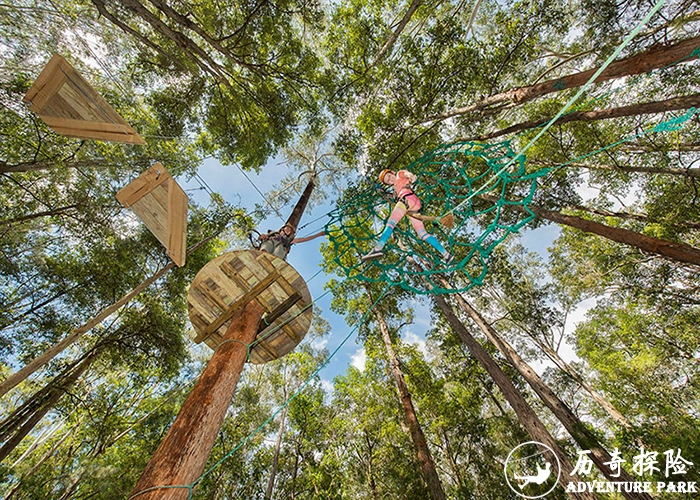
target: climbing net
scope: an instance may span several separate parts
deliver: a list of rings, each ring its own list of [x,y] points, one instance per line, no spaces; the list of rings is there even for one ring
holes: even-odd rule
[[[528,167],[524,150],[515,153],[511,145],[513,139],[497,143],[463,141],[438,147],[405,167],[419,178],[412,186],[422,202],[423,209],[433,221],[426,224],[426,229],[440,240],[456,258],[447,265],[434,249],[418,237],[411,226],[408,214],[399,222],[382,258],[365,263],[359,263],[359,258],[374,246],[395,203],[391,194],[378,184],[355,190],[348,202],[342,203],[331,212],[326,231],[334,250],[334,260],[347,277],[369,282],[382,281],[418,294],[460,293],[482,284],[488,270],[487,260],[498,244],[530,222],[536,216],[529,207],[534,197],[539,179],[573,162],[595,155],[646,134],[671,132],[679,129],[699,111],[693,107],[683,115],[670,118],[630,136],[562,164],[546,168]],[[442,274],[451,273],[450,288],[443,287]],[[446,215],[454,221],[449,225],[445,224]]]
[[[325,229],[334,248],[335,261],[349,277],[371,282],[383,281],[419,294],[462,292],[482,283],[487,272],[487,260],[496,246],[510,234],[517,232],[535,216],[527,207],[535,193],[537,179],[550,171],[545,169],[527,172],[525,156],[514,153],[510,140],[493,144],[465,141],[441,146],[413,162],[405,168],[419,177],[412,187],[422,201],[423,211],[435,221],[426,222],[426,229],[437,237],[456,258],[451,264],[444,263],[441,256],[428,244],[420,239],[412,228],[408,214],[399,222],[382,258],[358,266],[358,257],[372,248],[394,204],[390,194],[377,184],[360,191],[350,202],[340,205],[333,212]],[[460,280],[452,280],[454,288],[444,289],[437,275],[460,270]],[[445,224],[445,218],[455,218],[451,228]],[[521,210],[503,209],[514,206]]]

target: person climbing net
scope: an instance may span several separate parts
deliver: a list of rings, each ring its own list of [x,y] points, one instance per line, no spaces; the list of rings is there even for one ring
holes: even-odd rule
[[[439,252],[446,264],[450,264],[454,258],[444,247],[434,235],[428,233],[423,222],[418,216],[421,212],[422,204],[420,199],[414,191],[412,185],[417,179],[415,175],[406,170],[401,170],[396,173],[388,168],[380,172],[379,179],[380,183],[393,187],[396,202],[383,231],[375,247],[368,253],[362,256],[361,260],[366,261],[382,257],[384,247],[389,240],[396,226],[403,217],[408,214],[413,228],[420,239],[428,243]]]
[[[345,272],[346,276],[369,282],[381,281],[420,294],[462,292],[482,283],[488,270],[487,261],[496,246],[510,234],[515,232],[534,218],[534,214],[523,215],[514,210],[505,210],[512,205],[527,206],[535,192],[537,179],[547,174],[547,170],[526,171],[524,156],[514,154],[509,141],[492,144],[464,141],[438,147],[398,172],[386,170],[380,174],[381,187],[390,186],[393,194],[391,211],[387,218],[385,190],[377,190],[376,184],[355,187],[350,201],[340,203],[331,213],[325,231],[334,250],[334,260]],[[436,275],[450,272],[453,288],[445,289]],[[375,227],[380,220],[384,224],[378,239]],[[421,212],[424,207],[434,215],[426,215]],[[410,230],[401,221],[410,220]],[[431,225],[429,230],[424,226],[428,221]]]

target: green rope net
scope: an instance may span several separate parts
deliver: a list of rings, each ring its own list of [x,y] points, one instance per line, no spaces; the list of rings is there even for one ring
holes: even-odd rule
[[[489,257],[498,244],[530,222],[536,215],[528,208],[535,194],[538,180],[554,171],[578,160],[592,156],[649,133],[665,133],[677,130],[698,112],[694,107],[682,115],[670,118],[630,136],[562,164],[546,168],[527,168],[526,155],[514,152],[510,140],[492,144],[466,141],[440,146],[412,163],[406,169],[418,177],[413,186],[422,203],[423,211],[435,221],[426,223],[427,232],[434,234],[455,257],[453,262],[446,264],[436,250],[419,238],[412,228],[407,214],[397,225],[381,259],[358,264],[358,258],[374,246],[395,203],[391,195],[377,183],[358,192],[331,212],[326,231],[334,250],[334,260],[348,277],[368,282],[383,282],[419,294],[460,293],[482,284],[487,273]],[[450,273],[452,288],[444,289],[436,275]],[[441,216],[454,216],[454,224],[450,227],[440,222]]]
[[[326,230],[335,252],[335,261],[349,277],[371,282],[383,281],[419,294],[462,292],[482,283],[488,269],[487,261],[494,248],[510,234],[518,231],[533,218],[535,214],[505,209],[510,205],[518,205],[526,209],[535,193],[537,179],[550,171],[543,169],[527,173],[524,156],[515,154],[509,141],[494,144],[463,142],[440,146],[412,163],[406,169],[418,176],[413,188],[421,200],[425,215],[453,215],[455,224],[450,228],[438,220],[426,222],[426,229],[437,237],[456,259],[447,265],[436,250],[420,239],[411,227],[408,214],[399,222],[390,241],[384,249],[384,257],[359,266],[356,259],[373,247],[395,202],[378,184],[361,191],[350,203],[339,206],[332,212]],[[435,275],[461,270],[462,283],[453,289],[440,287]],[[492,196],[499,197],[494,204]]]

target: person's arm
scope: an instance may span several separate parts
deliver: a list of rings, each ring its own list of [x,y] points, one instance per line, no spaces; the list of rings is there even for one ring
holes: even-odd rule
[[[321,231],[321,232],[305,237],[293,239],[290,244],[293,244],[305,242],[319,237],[325,235],[325,231]]]
[[[397,173],[397,177],[408,179],[411,183],[415,182],[417,178],[416,175],[407,170],[401,170]]]

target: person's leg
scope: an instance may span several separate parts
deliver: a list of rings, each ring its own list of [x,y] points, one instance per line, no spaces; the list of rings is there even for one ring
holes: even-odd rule
[[[385,246],[392,234],[396,226],[401,219],[406,214],[407,208],[405,204],[401,202],[398,202],[392,211],[384,229],[375,247],[380,250]]]
[[[277,243],[272,253],[276,256],[284,260],[287,256],[288,252],[287,248],[281,243]]]
[[[421,240],[425,241],[438,251],[445,260],[451,261],[452,257],[451,255],[444,247],[435,236],[427,232],[423,222],[419,219],[409,216],[411,223],[418,236]],[[421,204],[420,199],[416,195],[412,195],[406,198],[409,205],[409,210],[417,212],[421,209]]]
[[[272,254],[274,253],[275,245],[273,241],[269,240],[264,240],[261,244],[259,248],[259,250],[267,252]]]
[[[392,234],[394,229],[398,223],[405,214],[407,210],[406,204],[398,202],[393,209],[382,233],[375,247],[367,254],[361,257],[362,261],[378,258],[384,255],[383,254],[382,250],[388,241]]]

